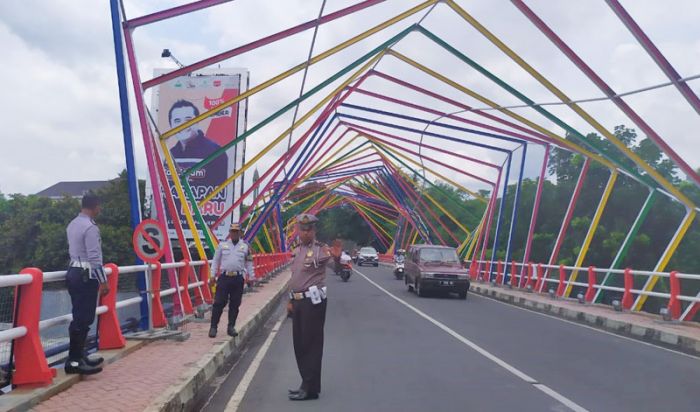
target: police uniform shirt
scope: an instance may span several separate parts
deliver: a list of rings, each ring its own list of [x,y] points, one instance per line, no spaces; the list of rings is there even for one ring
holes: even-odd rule
[[[294,251],[294,256],[291,267],[291,274],[290,287],[293,292],[303,292],[307,290],[312,286],[316,286],[320,288],[325,286],[326,263],[332,258],[329,247],[322,243],[315,241],[308,245],[300,245]]]
[[[245,270],[249,277],[254,276],[254,271],[252,263],[252,253],[249,245],[241,239],[234,245],[231,240],[227,240],[220,243],[215,253],[213,260],[213,267],[218,273],[227,272],[242,272]]]
[[[82,212],[70,222],[66,229],[69,247],[69,254],[72,262],[77,262],[84,265],[89,263],[90,275],[90,279],[96,279],[101,283],[105,283],[107,280],[102,267],[103,261],[100,232],[98,227],[92,218]]]

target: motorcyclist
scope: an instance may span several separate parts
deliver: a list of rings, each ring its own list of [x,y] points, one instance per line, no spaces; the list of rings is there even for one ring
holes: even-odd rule
[[[394,255],[394,263],[404,263],[405,259],[405,250],[403,249],[398,249]]]
[[[343,250],[341,254],[340,261],[341,265],[344,265],[350,263],[352,260],[351,256],[346,252],[348,251]]]

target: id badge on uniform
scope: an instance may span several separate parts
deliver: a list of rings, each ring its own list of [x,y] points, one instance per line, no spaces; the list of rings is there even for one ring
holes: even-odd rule
[[[320,291],[316,285],[310,287],[308,291],[309,291],[311,301],[314,305],[318,304],[322,302],[321,294]]]

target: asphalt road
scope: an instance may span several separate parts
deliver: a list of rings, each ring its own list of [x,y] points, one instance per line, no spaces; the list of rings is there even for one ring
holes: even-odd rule
[[[238,410],[243,411],[489,411],[513,410],[524,411],[554,411],[577,410],[606,411],[700,411],[700,359],[677,353],[546,316],[471,294],[466,301],[440,296],[421,298],[408,292],[403,282],[394,279],[389,268],[358,268],[367,278],[355,273],[347,284],[330,274],[322,391],[319,401],[289,402],[286,392],[300,383],[293,354],[290,320],[278,324],[283,308],[279,309],[259,335],[254,338],[230,375],[224,378],[205,410],[220,411],[224,409],[245,373],[253,375]],[[279,330],[268,345],[264,344],[276,324]],[[256,355],[262,359],[257,370],[250,367]],[[259,348],[264,346],[270,346],[263,358]]]

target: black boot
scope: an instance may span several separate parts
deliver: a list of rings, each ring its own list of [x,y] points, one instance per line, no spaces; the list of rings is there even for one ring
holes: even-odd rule
[[[215,338],[217,334],[217,328],[215,327],[211,327],[209,331],[208,336],[211,338]]]
[[[88,331],[86,331],[81,334],[81,343],[83,354],[83,359],[88,366],[95,367],[100,366],[104,362],[104,358],[98,355],[94,356],[95,357],[90,358],[86,349],[87,343]]]
[[[66,374],[74,374],[89,375],[96,374],[102,371],[102,367],[91,366],[87,364],[83,358],[76,360],[67,359],[65,366],[65,370]]]
[[[84,362],[89,366],[94,367],[99,366],[104,362],[104,358],[100,356],[88,357],[90,356],[86,353],[83,358]]]
[[[227,334],[232,337],[235,337],[239,335],[234,326],[233,325],[229,325],[227,328]]]
[[[289,399],[293,401],[314,400],[319,398],[319,397],[318,393],[309,393],[302,389],[299,390],[299,391],[293,394],[289,394]]]

